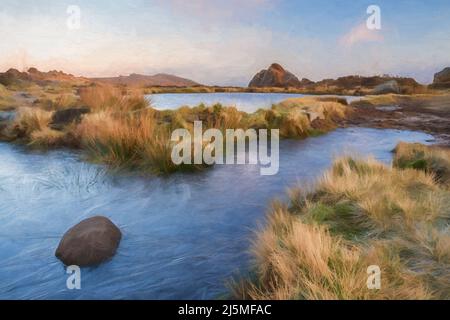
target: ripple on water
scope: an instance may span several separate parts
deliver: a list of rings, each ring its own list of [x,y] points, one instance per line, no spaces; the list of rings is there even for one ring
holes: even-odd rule
[[[26,152],[12,145],[0,143],[0,299],[201,299],[214,298],[226,291],[224,284],[236,271],[246,272],[249,262],[248,251],[253,230],[263,221],[266,207],[273,197],[283,195],[287,186],[313,179],[329,166],[334,156],[345,152],[375,155],[380,161],[389,162],[392,157],[391,151],[399,140],[424,143],[432,137],[426,134],[406,131],[349,128],[337,130],[324,136],[298,141],[282,141],[280,152],[280,173],[275,176],[260,176],[258,166],[221,166],[196,174],[177,174],[165,179],[159,178],[121,177],[107,175],[102,167],[80,162],[76,154],[60,151],[43,154]],[[70,291],[66,289],[66,274],[63,266],[53,255],[61,237],[67,229],[82,220],[93,215],[106,215],[122,229],[123,237],[118,253],[113,260],[96,268],[82,269],[82,290]]]

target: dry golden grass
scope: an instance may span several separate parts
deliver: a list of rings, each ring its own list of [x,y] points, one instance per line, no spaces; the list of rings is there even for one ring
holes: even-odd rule
[[[340,118],[344,118],[349,110],[349,108],[345,104],[337,102],[340,99],[336,99],[336,101],[326,101],[328,100],[323,98],[317,97],[304,97],[300,98],[294,98],[288,99],[280,103],[279,106],[282,108],[297,108],[302,110],[306,112],[313,112],[317,113],[321,115],[326,119]]]
[[[8,138],[17,138],[21,139],[30,145],[34,147],[47,148],[63,146],[67,143],[66,137],[66,133],[50,129],[49,124],[52,118],[53,112],[47,111],[37,108],[22,107],[17,110],[17,114],[13,122],[8,126],[3,134]]]
[[[65,142],[65,133],[59,131],[53,130],[47,127],[40,130],[33,131],[30,136],[30,145],[35,146],[46,148],[62,146]]]
[[[71,93],[67,93],[58,95],[52,94],[42,93],[37,100],[33,103],[33,107],[42,109],[50,111],[55,110],[65,109],[69,108],[76,107],[78,103],[78,99],[77,96]]]
[[[43,130],[48,127],[52,117],[52,112],[47,111],[37,108],[20,108],[17,110],[17,114],[12,124],[12,128],[16,131],[22,136],[30,137],[33,132]]]
[[[174,164],[171,159],[172,146],[170,131],[167,127],[158,124],[153,110],[148,110],[143,112],[120,115],[114,113],[110,111],[105,111],[87,115],[77,127],[75,135],[81,142],[82,146],[87,150],[90,157],[93,161],[104,163],[116,168],[136,168],[142,170],[165,174],[182,169]]]
[[[361,160],[343,158],[336,161],[333,166],[314,186],[290,189],[291,201],[287,204],[275,203],[269,213],[267,226],[257,234],[253,249],[255,260],[255,270],[252,279],[244,280],[234,285],[233,292],[235,298],[258,299],[450,299],[450,213],[449,209],[450,197],[448,190],[435,182],[433,175],[418,170],[393,168],[381,164],[371,159]],[[367,267],[377,264],[382,270],[380,290],[368,290],[366,283],[368,278]]]
[[[1,84],[0,85],[0,111],[3,110],[7,110],[12,109],[14,108],[16,104],[14,100],[10,91],[5,87]]]
[[[79,93],[81,102],[85,106],[89,107],[92,111],[97,112],[107,110],[112,110],[116,112],[127,112],[139,110],[147,108],[150,105],[143,95],[139,95],[134,93],[130,93],[125,92],[119,88],[113,86],[103,85],[94,85],[80,89]]]
[[[220,103],[209,107],[202,105],[194,108],[184,107],[174,111],[166,111],[160,112],[159,118],[165,119],[170,123],[172,128],[184,128],[191,129],[194,121],[202,121],[205,128],[215,128],[223,130],[228,129],[246,129],[250,128],[261,129],[279,129],[281,138],[304,138],[316,133],[318,131],[326,132],[332,129],[336,126],[336,122],[345,118],[351,110],[349,107],[336,101],[323,101],[322,98],[306,97],[304,98],[295,98],[286,100],[279,104],[275,105],[269,110],[259,110],[255,113],[249,114],[238,110],[234,107],[224,107]]]
[[[266,112],[266,119],[270,128],[280,128],[280,137],[289,138],[299,138],[306,137],[312,134],[317,130],[324,132],[328,131],[334,128],[337,121],[345,119],[351,109],[347,106],[338,102],[330,101],[324,101],[319,98],[307,97],[297,98],[287,99]]]
[[[407,96],[403,96],[394,94],[384,94],[386,95],[366,96],[365,95],[364,100],[374,105],[393,105],[398,103],[400,98],[402,97],[406,97]]]
[[[173,144],[170,140],[172,130],[183,128],[193,131],[194,121],[202,121],[204,130],[215,128],[224,131],[228,129],[279,129],[282,138],[304,138],[316,133],[331,130],[335,125],[335,121],[345,117],[349,109],[341,103],[312,98],[290,99],[268,110],[260,110],[252,114],[248,114],[233,107],[224,107],[219,104],[208,107],[203,105],[193,108],[184,107],[177,110],[157,111],[148,107],[148,103],[144,97],[124,92],[117,88],[103,85],[96,85],[80,89],[80,101],[74,103],[70,94],[61,95],[47,106],[19,110],[16,120],[9,128],[11,140],[18,138],[35,146],[48,147],[56,146],[79,147],[85,149],[92,160],[118,168],[132,168],[163,173],[168,173],[179,170],[197,170],[205,167],[205,165],[174,165],[171,160],[171,151]],[[54,105],[58,105],[57,109],[75,105],[87,106],[92,111],[83,117],[80,124],[72,123],[58,131],[48,128],[52,113],[44,110],[54,110]]]
[[[399,167],[404,168],[410,168],[423,170],[434,175],[437,181],[450,185],[450,150],[439,148],[426,146],[419,144],[400,143],[395,150],[394,164]]]
[[[150,116],[137,114],[121,115],[119,116],[110,111],[102,111],[85,116],[83,120],[76,130],[76,134],[90,153],[99,161],[112,165],[134,165],[138,156],[141,145],[151,140],[155,127],[155,120]]]

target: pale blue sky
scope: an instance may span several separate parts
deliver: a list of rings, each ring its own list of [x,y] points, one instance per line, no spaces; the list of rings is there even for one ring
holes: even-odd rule
[[[134,0],[130,1],[82,0],[59,1],[35,0],[0,0],[0,28],[2,36],[0,43],[0,69],[4,70],[12,66],[21,69],[34,66],[44,70],[59,69],[79,75],[94,76],[110,76],[135,72],[151,74],[161,72],[173,73],[207,84],[230,85],[245,85],[256,72],[276,61],[299,76],[317,80],[351,74],[373,75],[385,73],[415,77],[422,82],[430,82],[434,73],[450,65],[450,0],[417,1],[413,0],[357,0],[353,1],[343,0],[232,0],[226,1],[204,0],[156,0],[152,1]],[[381,8],[382,30],[370,31],[365,27],[367,6],[376,4]],[[81,10],[81,30],[71,30],[67,27],[68,5],[78,5]]]

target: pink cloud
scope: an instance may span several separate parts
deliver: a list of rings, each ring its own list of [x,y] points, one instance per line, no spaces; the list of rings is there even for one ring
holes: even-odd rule
[[[339,40],[340,45],[346,47],[350,47],[358,43],[371,42],[383,42],[384,38],[380,30],[372,30],[368,29],[365,23],[362,23],[352,28],[349,32],[342,36]]]

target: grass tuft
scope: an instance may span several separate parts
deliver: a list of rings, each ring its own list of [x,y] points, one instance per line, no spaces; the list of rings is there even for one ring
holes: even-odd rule
[[[394,163],[397,167],[404,168],[409,168],[423,170],[434,175],[437,181],[450,185],[450,150],[417,144],[400,143],[394,151],[395,153]]]
[[[448,209],[450,194],[447,187],[436,182],[433,174],[415,169],[399,167],[388,167],[372,159],[358,159],[346,157],[337,160],[315,185],[304,188],[294,188],[289,191],[291,201],[287,203],[276,202],[269,211],[267,225],[263,230],[257,233],[253,248],[255,266],[253,277],[234,283],[233,294],[235,298],[268,300],[277,299],[450,299],[450,228],[450,213]],[[373,265],[381,267],[381,290],[369,290],[366,284],[368,277],[367,268]],[[425,158],[434,157],[442,151],[419,147],[424,150]],[[405,157],[405,145],[400,145],[396,150]]]

